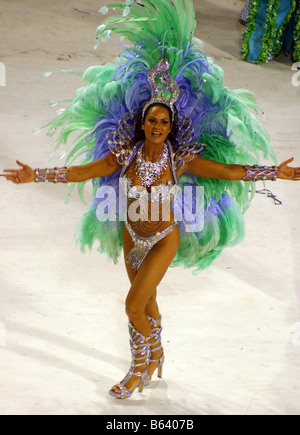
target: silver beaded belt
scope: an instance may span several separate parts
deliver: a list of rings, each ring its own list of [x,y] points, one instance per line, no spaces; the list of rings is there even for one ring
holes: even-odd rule
[[[164,230],[148,237],[142,237],[136,234],[129,223],[125,222],[126,227],[132,239],[134,246],[130,251],[126,259],[126,263],[132,267],[136,272],[140,267],[145,258],[155,244],[164,238],[171,233],[177,224],[175,220],[171,225]]]

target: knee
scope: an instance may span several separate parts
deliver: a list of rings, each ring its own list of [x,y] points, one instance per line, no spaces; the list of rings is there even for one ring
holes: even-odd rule
[[[150,311],[152,307],[156,305],[156,294],[151,296],[150,297],[146,305],[145,309],[146,313],[150,308]]]
[[[125,304],[125,308],[127,316],[129,317],[130,321],[134,323],[136,319],[137,321],[143,314],[145,310],[143,306],[136,300],[127,297]]]

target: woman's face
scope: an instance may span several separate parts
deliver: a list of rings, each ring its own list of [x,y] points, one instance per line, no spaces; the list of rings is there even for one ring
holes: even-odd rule
[[[172,129],[172,124],[170,119],[170,115],[168,109],[161,106],[151,106],[145,118],[142,122],[142,129],[145,134],[146,141],[150,142],[154,144],[161,144],[165,142],[168,136]]]

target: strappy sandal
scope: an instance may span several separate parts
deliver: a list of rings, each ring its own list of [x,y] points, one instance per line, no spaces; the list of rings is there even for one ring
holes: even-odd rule
[[[136,331],[132,323],[129,323],[130,347],[132,355],[132,360],[130,370],[122,381],[114,386],[116,388],[120,390],[119,393],[112,388],[109,392],[110,395],[118,399],[126,399],[131,397],[131,396],[137,387],[140,393],[141,393],[148,375],[149,353],[149,343],[150,337],[144,337],[140,332]],[[140,377],[140,381],[136,387],[131,390],[125,387],[125,385],[132,376]],[[136,368],[140,367],[146,365],[146,368],[143,372],[135,371]]]

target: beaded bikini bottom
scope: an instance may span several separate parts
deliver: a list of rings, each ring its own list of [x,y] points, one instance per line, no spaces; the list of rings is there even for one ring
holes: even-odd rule
[[[132,239],[134,246],[130,251],[126,259],[126,263],[131,266],[134,270],[138,271],[142,263],[154,245],[171,233],[177,224],[175,220],[171,225],[164,230],[148,237],[142,237],[136,234],[129,223],[125,222],[128,231]]]

